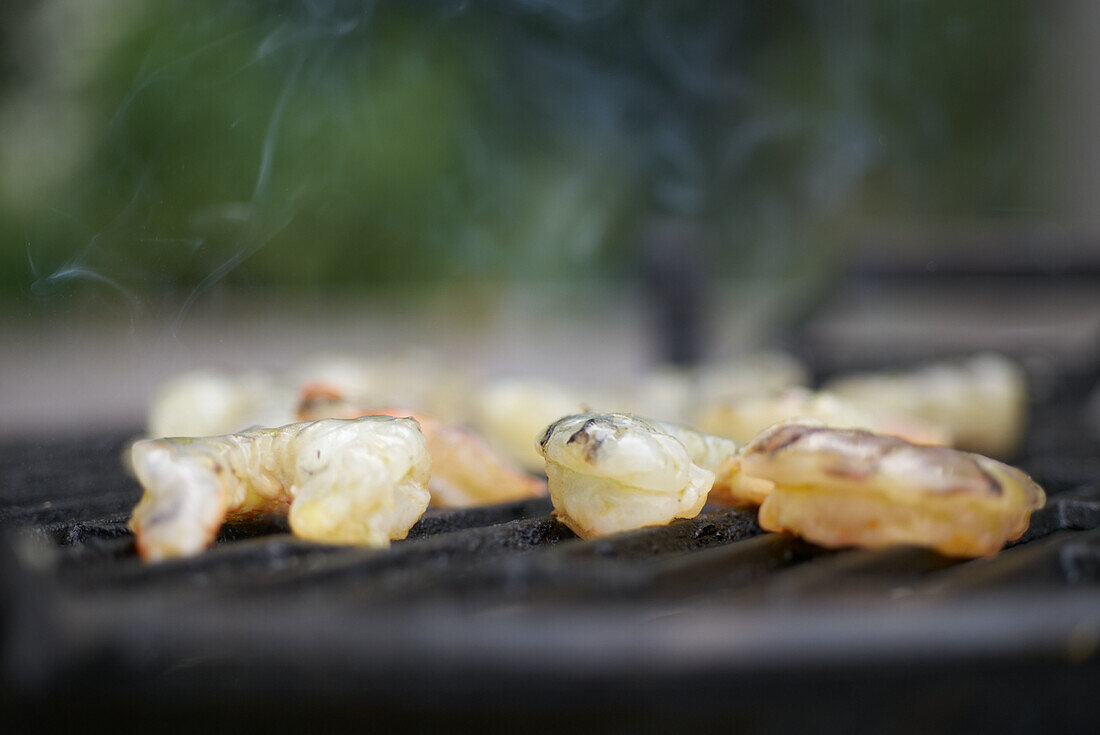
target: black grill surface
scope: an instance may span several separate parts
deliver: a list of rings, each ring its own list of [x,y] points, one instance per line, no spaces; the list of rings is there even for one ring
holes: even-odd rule
[[[1024,465],[1052,494],[1023,537],[993,559],[958,561],[921,549],[827,551],[788,536],[762,533],[753,514],[708,507],[698,518],[585,543],[552,518],[546,499],[457,511],[431,510],[403,541],[384,552],[324,546],[291,538],[283,518],[227,525],[212,550],[196,558],[149,565],[139,562],[125,522],[140,490],[122,470],[123,435],[13,444],[0,448],[0,525],[3,535],[3,705],[20,726],[103,723],[115,728],[222,729],[437,727],[517,731],[563,729],[636,732],[704,727],[740,732],[783,730],[909,732],[1096,728],[1100,712],[1100,468],[1090,440],[1083,440],[1065,405],[1038,406]]]

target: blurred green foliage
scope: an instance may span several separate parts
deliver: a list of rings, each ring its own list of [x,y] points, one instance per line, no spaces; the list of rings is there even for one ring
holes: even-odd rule
[[[640,231],[655,218],[695,219],[710,230],[715,247],[710,255],[717,272],[747,274],[826,268],[838,238],[864,218],[986,217],[1026,201],[1031,194],[1027,70],[1036,45],[1028,2],[995,1],[703,3],[619,2],[292,2],[23,0],[2,9],[4,46],[0,74],[0,291],[45,295],[84,284],[131,294],[171,289],[198,294],[215,283],[292,285],[357,284],[461,278],[562,278],[629,275],[636,267]]]

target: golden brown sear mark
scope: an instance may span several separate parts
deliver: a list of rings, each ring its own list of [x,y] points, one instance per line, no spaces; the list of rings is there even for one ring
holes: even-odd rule
[[[829,460],[822,469],[827,475],[856,482],[868,480],[880,472],[883,463],[897,453],[914,453],[922,465],[945,467],[956,482],[942,491],[946,494],[974,493],[1001,496],[1004,490],[997,478],[984,468],[976,458],[946,447],[914,445],[899,438],[856,429],[831,429],[826,427],[801,424],[792,424],[777,428],[750,452],[766,453],[771,458],[782,452],[802,451],[827,452]],[[805,439],[821,434],[822,446],[804,446]]]

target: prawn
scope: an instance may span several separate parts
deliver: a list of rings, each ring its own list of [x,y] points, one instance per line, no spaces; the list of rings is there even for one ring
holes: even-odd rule
[[[714,472],[695,462],[692,455],[704,462],[718,462],[723,447],[732,452],[736,446],[727,440],[710,441],[687,428],[664,424],[625,414],[587,414],[567,415],[546,427],[537,445],[545,461],[550,495],[558,518],[581,538],[592,538],[641,527],[666,524],[677,518],[692,518],[701,511],[714,480]],[[669,427],[692,444],[692,450],[678,437],[669,431]]]
[[[776,392],[808,384],[809,370],[790,355],[769,352],[753,354],[723,361],[707,363],[692,369],[674,365],[664,365],[648,371],[632,380],[620,380],[612,394],[615,410],[632,414],[689,423],[702,407],[764,393]]]
[[[560,417],[588,410],[583,398],[574,394],[570,390],[551,381],[538,379],[516,378],[496,381],[483,389],[478,398],[475,426],[488,441],[529,472],[540,472],[543,468],[543,460],[533,443],[547,425]]]
[[[205,370],[197,370],[177,375],[158,386],[150,405],[147,419],[148,437],[206,436],[228,434],[254,426],[280,426],[293,421],[295,391],[270,375],[254,371],[238,374],[231,374]]]
[[[986,352],[960,362],[933,363],[905,372],[855,374],[836,378],[826,385],[827,389],[859,406],[874,406],[882,410],[945,427],[954,437],[953,444],[959,448],[1001,458],[1013,456],[1022,441],[1027,418],[1027,384],[1022,369],[1009,358]]]
[[[1045,504],[1045,492],[1022,471],[980,455],[944,447],[914,445],[896,437],[877,435],[866,431],[834,429],[819,425],[795,422],[776,425],[756,437],[739,455],[740,473],[774,485],[760,506],[759,523],[766,530],[791,532],[823,546],[880,548],[901,543],[930,547],[952,557],[994,556],[1007,542],[1019,537],[1027,529],[1031,512]]]
[[[429,495],[426,485],[431,467],[424,436],[413,419],[371,416],[349,420],[329,419],[213,437],[147,439],[136,442],[131,449],[131,463],[144,492],[129,521],[141,556],[148,561],[196,555],[211,544],[225,518],[245,518],[264,513],[288,514],[291,531],[298,537],[320,542],[385,547],[393,540],[404,538],[427,507]]]
[[[864,407],[828,391],[812,391],[802,388],[794,388],[780,392],[729,399],[714,405],[700,414],[697,424],[703,431],[732,438],[740,443],[746,443],[762,431],[779,422],[794,419],[812,419],[837,428],[858,428],[899,437],[915,443],[945,445],[953,441],[950,432],[940,425],[903,414],[887,413],[876,407]]]
[[[410,417],[419,422],[432,463],[432,472],[428,485],[433,505],[460,507],[507,502],[546,495],[546,482],[527,474],[492,449],[478,434],[464,427],[439,421],[431,417],[398,409],[361,410],[355,403],[344,398],[340,387],[324,384],[313,384],[304,387],[299,408],[299,418],[303,420],[331,417],[351,418],[369,414]]]

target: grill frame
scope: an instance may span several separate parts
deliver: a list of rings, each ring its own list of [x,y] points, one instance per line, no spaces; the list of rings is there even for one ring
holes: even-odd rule
[[[761,533],[752,514],[708,506],[698,518],[586,542],[552,519],[546,499],[464,510],[432,510],[388,552],[309,544],[289,536],[284,518],[227,524],[213,549],[196,558],[146,566],[137,560],[125,521],[141,490],[120,468],[128,433],[0,446],[0,587],[4,591],[1,703],[17,721],[35,727],[126,712],[135,728],[153,720],[178,731],[203,727],[360,729],[363,724],[508,730],[668,730],[684,726],[737,728],[748,732],[801,729],[923,731],[1085,729],[1100,719],[1094,692],[1100,680],[1100,472],[1067,393],[1054,391],[1035,407],[1027,452],[1020,462],[1051,492],[1048,504],[1034,515],[1028,532],[993,560],[953,561],[919,549],[825,551],[788,536]]]

